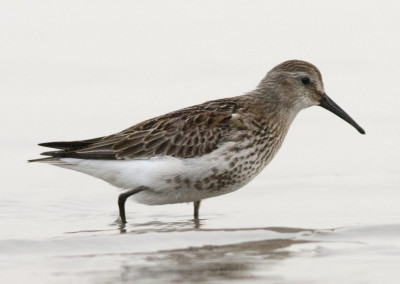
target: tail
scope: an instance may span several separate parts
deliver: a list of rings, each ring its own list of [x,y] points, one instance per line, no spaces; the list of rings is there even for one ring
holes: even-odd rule
[[[85,148],[103,137],[97,138],[91,139],[78,141],[60,142],[51,142],[41,143],[37,145],[47,147],[58,149],[58,151],[50,151],[41,153],[41,155],[48,156],[52,157],[41,158],[28,160],[28,162],[42,162],[46,163],[57,164],[60,158],[67,157],[71,157],[80,156],[76,158],[85,158],[81,156],[83,155],[78,155],[75,151]]]
[[[60,159],[58,158],[49,157],[45,158],[41,158],[28,160],[27,162],[31,163],[32,162],[37,162],[50,163],[54,164],[52,163],[58,163],[56,162]]]
[[[70,151],[78,150],[86,147],[97,141],[102,138],[95,138],[93,139],[83,140],[79,141],[59,142],[49,142],[37,144],[40,146]]]

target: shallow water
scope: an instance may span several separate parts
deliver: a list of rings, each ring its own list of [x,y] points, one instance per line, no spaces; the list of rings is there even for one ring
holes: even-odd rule
[[[384,174],[362,181],[362,177],[341,175],[282,178],[278,177],[253,182],[251,187],[226,196],[205,200],[200,212],[200,220],[192,220],[192,205],[185,204],[149,207],[131,202],[127,203],[128,224],[121,225],[113,221],[117,218],[116,192],[111,190],[97,190],[96,196],[89,199],[80,197],[81,188],[52,195],[55,189],[46,186],[32,190],[29,196],[7,194],[8,198],[2,200],[0,244],[0,263],[2,279],[40,283],[119,283],[123,282],[152,283],[159,281],[166,283],[229,283],[233,282],[262,283],[269,281],[276,283],[335,283],[339,282],[366,283],[397,283],[400,278],[400,210],[398,204],[398,187],[400,175]],[[358,187],[354,188],[350,183],[358,179]],[[388,183],[377,190],[382,179]],[[91,195],[89,187],[82,195]],[[31,202],[26,206],[27,197]]]
[[[400,99],[399,92],[400,32],[399,1],[250,1],[168,1],[44,1],[0,1],[0,8],[0,109],[1,148],[0,179],[0,278],[2,283],[263,283],[400,283]],[[184,204],[150,207],[127,201],[127,226],[116,224],[118,191],[105,183],[82,174],[42,164],[27,164],[26,160],[36,158],[43,149],[35,145],[41,142],[92,138],[113,133],[148,118],[180,108],[217,98],[239,95],[252,89],[270,68],[283,61],[296,58],[312,62],[321,70],[327,93],[367,131],[366,136],[360,135],[350,126],[325,110],[316,107],[305,110],[296,118],[278,155],[257,178],[238,192],[203,201],[199,221],[192,219],[193,204]]]

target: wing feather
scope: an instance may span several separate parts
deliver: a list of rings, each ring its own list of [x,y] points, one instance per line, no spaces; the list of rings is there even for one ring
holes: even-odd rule
[[[176,157],[198,157],[209,153],[217,148],[229,130],[229,125],[231,117],[238,110],[238,103],[234,100],[228,100],[221,104],[222,100],[218,100],[180,110],[142,122],[113,135],[87,140],[68,142],[57,142],[43,143],[42,145],[61,149],[61,151],[46,152],[45,154],[54,157],[67,157],[91,159],[135,159],[148,158],[161,155]]]

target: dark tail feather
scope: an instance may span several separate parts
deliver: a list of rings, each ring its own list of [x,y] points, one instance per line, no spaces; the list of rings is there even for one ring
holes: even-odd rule
[[[46,151],[48,152],[44,152],[39,155],[41,155],[55,157],[59,154],[61,153],[65,153],[65,151]]]
[[[92,143],[97,141],[100,138],[96,138],[92,139],[79,141],[57,142],[48,142],[37,144],[40,146],[48,147],[58,149],[67,150],[71,151],[80,149],[88,146]]]
[[[60,158],[67,158],[90,159],[115,159],[115,154],[110,150],[101,148],[101,147],[92,151],[83,151],[84,148],[90,147],[93,143],[97,142],[103,138],[103,137],[96,138],[87,140],[76,141],[62,142],[51,142],[41,143],[38,145],[52,148],[59,149],[59,151],[47,151],[40,154],[46,156],[52,156],[49,158],[29,160],[29,162],[43,161],[44,162],[53,160],[54,161]]]
[[[44,158],[41,158],[28,160],[27,162],[31,163],[32,162],[49,162],[56,161],[59,159],[52,157],[48,157]]]
[[[50,151],[41,153],[41,155],[47,156],[51,156],[51,158],[67,158],[88,159],[96,159],[107,160],[111,160],[115,159],[115,154],[108,152],[104,153],[104,152],[81,153],[73,151],[66,151],[60,150],[62,151]]]

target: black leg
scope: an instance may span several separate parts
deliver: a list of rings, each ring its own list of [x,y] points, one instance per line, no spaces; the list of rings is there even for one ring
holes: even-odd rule
[[[199,218],[199,211],[201,200],[197,201],[195,201],[193,202],[194,206],[194,218],[197,219]]]
[[[142,191],[146,189],[147,188],[143,186],[132,190],[130,190],[119,195],[118,201],[119,211],[120,218],[122,223],[128,223],[126,222],[125,209],[125,203],[128,197]]]

